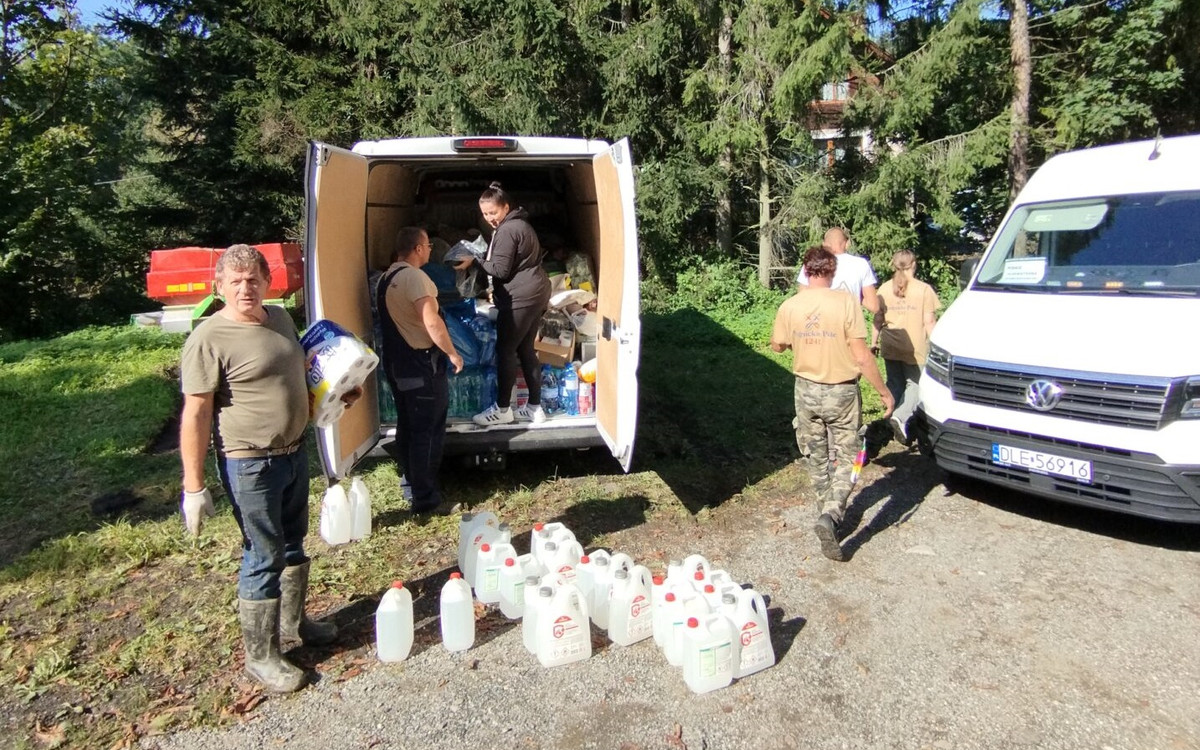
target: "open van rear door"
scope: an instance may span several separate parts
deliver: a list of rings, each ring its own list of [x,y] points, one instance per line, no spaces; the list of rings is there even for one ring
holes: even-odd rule
[[[365,156],[318,142],[311,142],[307,159],[306,180],[306,306],[309,325],[320,319],[330,319],[366,341],[370,341],[372,328],[366,273],[366,197],[368,168]],[[361,399],[330,427],[317,429],[318,450],[326,477],[343,478],[355,463],[373,448],[379,437],[380,419],[375,378],[367,378]]]
[[[628,139],[623,139],[593,158],[593,170],[598,206],[600,260],[598,290],[598,313],[601,319],[601,329],[597,347],[596,411],[598,431],[626,472],[630,470],[636,429],[638,397],[637,371],[640,354],[640,297],[637,236],[634,208],[634,179]]]

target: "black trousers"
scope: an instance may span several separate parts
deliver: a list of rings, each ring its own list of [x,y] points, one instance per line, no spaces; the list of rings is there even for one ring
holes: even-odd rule
[[[437,477],[442,458],[449,399],[448,377],[444,368],[423,387],[402,391],[393,390],[397,409],[397,422],[396,437],[389,451],[392,457],[403,469],[402,491],[410,500],[412,510],[418,512],[432,509],[442,502]]]
[[[540,367],[534,347],[539,325],[547,306],[538,304],[514,309],[499,309],[497,321],[497,407],[506,408],[510,405],[512,390],[515,384],[519,364],[528,387],[530,407],[540,405]]]

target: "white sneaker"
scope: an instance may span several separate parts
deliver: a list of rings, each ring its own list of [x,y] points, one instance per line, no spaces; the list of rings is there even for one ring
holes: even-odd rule
[[[535,424],[541,424],[545,422],[547,418],[545,411],[540,405],[532,406],[527,405],[514,409],[517,419],[525,421],[531,421]]]
[[[473,416],[472,419],[475,424],[482,426],[493,426],[509,424],[514,421],[514,416],[511,408],[500,409],[497,405],[493,404],[482,412]]]

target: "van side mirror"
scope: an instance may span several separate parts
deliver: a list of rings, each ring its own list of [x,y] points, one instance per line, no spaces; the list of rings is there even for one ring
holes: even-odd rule
[[[959,276],[959,290],[964,290],[969,283],[981,258],[976,256],[965,260],[960,267]]]

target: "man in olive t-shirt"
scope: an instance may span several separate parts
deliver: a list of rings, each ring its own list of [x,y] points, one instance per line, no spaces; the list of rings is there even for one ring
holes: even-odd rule
[[[803,265],[809,284],[783,303],[775,318],[770,345],[775,352],[793,350],[794,402],[796,417],[793,424],[802,461],[809,474],[820,505],[820,515],[814,529],[825,556],[838,561],[844,560],[837,529],[843,518],[852,483],[853,462],[859,446],[858,430],[861,423],[861,403],[858,382],[860,372],[880,394],[889,415],[895,404],[866,345],[866,329],[858,302],[844,291],[829,289],[838,262],[833,254],[820,246],[807,250]],[[829,432],[837,461],[829,463]]]
[[[271,276],[267,262],[256,249],[240,243],[223,252],[215,265],[216,286],[226,305],[192,332],[184,346],[181,361],[181,387],[184,397],[180,428],[180,449],[183,472],[182,510],[188,531],[198,536],[205,515],[213,515],[212,496],[206,486],[204,464],[211,438],[218,457],[217,469],[242,534],[243,552],[238,584],[239,619],[246,653],[245,670],[271,692],[292,692],[304,686],[305,673],[280,655],[280,638],[317,645],[334,641],[338,631],[332,623],[310,621],[304,613],[310,563],[302,544],[308,528],[309,479],[304,439],[309,410],[304,353],[289,315],[283,308],[261,304]],[[362,392],[358,389],[344,399],[351,404]]]

